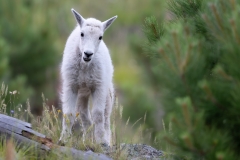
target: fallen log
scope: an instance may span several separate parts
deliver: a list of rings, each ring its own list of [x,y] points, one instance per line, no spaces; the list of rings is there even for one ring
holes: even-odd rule
[[[12,138],[19,147],[31,147],[39,153],[41,154],[50,152],[57,155],[63,155],[68,157],[72,157],[74,159],[83,159],[110,160],[112,159],[103,154],[99,153],[95,153],[91,151],[85,151],[77,150],[73,148],[65,147],[54,144],[52,140],[44,135],[33,130],[31,124],[17,119],[3,114],[0,114],[0,131],[1,139],[2,141],[8,139]]]

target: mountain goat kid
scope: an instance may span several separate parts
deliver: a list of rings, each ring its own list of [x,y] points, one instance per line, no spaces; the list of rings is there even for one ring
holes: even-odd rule
[[[66,43],[64,51],[61,69],[62,83],[62,96],[61,96],[63,116],[63,122],[61,136],[59,141],[63,143],[67,142],[67,140],[71,135],[71,129],[74,123],[77,113],[80,113],[80,115],[85,135],[89,127],[94,123],[94,132],[96,143],[110,144],[111,135],[110,126],[110,118],[113,102],[113,94],[114,90],[112,80],[113,72],[113,68],[108,49],[102,39],[104,33],[117,17],[117,15],[103,22],[93,18],[84,19],[79,13],[72,9],[72,11],[78,24],[77,26],[70,35]],[[90,114],[88,105],[90,96],[92,96],[92,101],[93,105],[91,114]]]

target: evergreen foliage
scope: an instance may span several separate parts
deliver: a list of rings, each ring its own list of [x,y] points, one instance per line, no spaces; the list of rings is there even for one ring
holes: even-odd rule
[[[163,138],[173,145],[174,150],[177,154],[176,159],[239,159],[240,141],[240,106],[240,73],[239,69],[240,55],[240,2],[233,0],[213,0],[209,1],[201,0],[170,0],[168,5],[170,12],[174,13],[174,18],[170,21],[166,21],[160,26],[153,17],[146,18],[144,30],[147,38],[146,46],[144,46],[145,54],[136,55],[141,57],[146,55],[150,57],[147,61],[143,58],[138,59],[151,66],[144,65],[144,68],[151,71],[144,73],[152,83],[153,89],[159,91],[160,102],[163,104],[171,131],[164,134],[160,133],[158,136]]]

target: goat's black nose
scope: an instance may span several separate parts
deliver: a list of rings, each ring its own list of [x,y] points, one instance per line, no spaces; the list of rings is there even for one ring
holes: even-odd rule
[[[87,56],[85,57],[89,57],[88,58],[92,56],[94,54],[91,52],[85,52],[83,53]]]

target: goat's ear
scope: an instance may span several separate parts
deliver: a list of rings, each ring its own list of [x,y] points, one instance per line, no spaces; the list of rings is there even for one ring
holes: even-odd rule
[[[103,28],[104,32],[108,27],[109,29],[109,27],[114,21],[117,17],[118,16],[115,16],[111,18],[101,23],[103,23]]]
[[[79,13],[72,8],[71,10],[76,20],[80,26],[81,28],[85,20]]]

